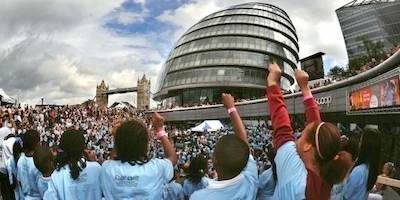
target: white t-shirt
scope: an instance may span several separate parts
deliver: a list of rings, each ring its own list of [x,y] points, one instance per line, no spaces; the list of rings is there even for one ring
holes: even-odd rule
[[[40,199],[40,196],[37,184],[37,181],[40,175],[40,173],[34,164],[33,157],[28,157],[23,153],[22,153],[17,163],[17,179],[20,183],[22,191],[24,198],[29,199]]]
[[[117,160],[109,160],[103,163],[103,166],[101,178],[101,182],[103,193],[106,199],[110,200],[135,199],[140,199],[157,200],[161,199],[163,186],[169,182],[173,177],[173,166],[170,160],[166,159],[159,159],[155,158],[142,165],[132,165],[126,162],[123,163]]]
[[[4,138],[10,134],[11,133],[12,133],[11,129],[7,127],[3,126],[4,127],[0,128],[0,172],[4,174],[8,173],[7,172],[6,165],[5,166],[6,161],[10,156],[7,152],[3,152],[8,150],[4,150],[10,145],[5,144],[6,146],[3,145],[4,141]],[[12,155],[12,145],[11,147],[11,157]]]
[[[100,180],[101,166],[96,162],[86,162],[86,166],[80,173],[78,179],[74,180],[71,177],[70,173],[70,169],[68,165],[59,170],[55,170],[52,175],[46,191],[43,198],[45,200],[51,200],[55,199],[62,200],[83,200],[81,199],[90,200],[100,200],[102,197],[102,193],[100,185]]]

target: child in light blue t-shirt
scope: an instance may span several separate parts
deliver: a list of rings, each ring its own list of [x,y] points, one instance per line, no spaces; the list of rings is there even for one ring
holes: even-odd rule
[[[37,184],[37,181],[40,175],[40,173],[34,164],[33,157],[35,148],[39,145],[40,139],[39,133],[34,130],[28,130],[23,137],[23,141],[24,153],[22,153],[17,163],[17,179],[21,187],[22,199],[41,199],[39,191]]]
[[[189,199],[193,200],[216,199],[238,199],[245,200],[256,199],[258,180],[258,173],[256,163],[253,157],[250,153],[250,149],[248,144],[247,135],[241,119],[234,105],[234,100],[232,96],[228,94],[223,94],[222,97],[224,104],[229,114],[235,131],[235,135],[226,135],[220,138],[215,147],[213,155],[213,163],[218,175],[218,180],[210,180],[208,186],[204,189],[194,192]]]
[[[180,176],[179,172],[175,171],[175,176],[173,180],[172,180],[167,184],[163,187],[162,196],[162,200],[184,200],[184,197],[183,188],[181,184],[175,181],[180,178]]]
[[[263,172],[259,177],[258,194],[258,196],[257,194],[259,200],[272,200],[275,189],[275,181],[273,175],[272,167]]]
[[[146,125],[142,122],[138,120],[130,120],[123,123],[116,129],[114,139],[115,148],[117,156],[115,160],[109,160],[103,163],[101,178],[101,185],[105,199],[109,200],[140,199],[157,200],[161,199],[164,186],[173,178],[174,172],[174,166],[177,161],[177,155],[163,128],[164,120],[159,114],[155,113],[153,119],[153,126],[155,129],[158,141],[160,140],[167,158],[163,159],[153,158],[148,158],[150,135]]]
[[[207,174],[208,167],[208,163],[206,158],[202,155],[199,155],[195,157],[195,158],[191,160],[188,170],[188,174],[187,178],[184,182],[183,184],[183,188],[185,199],[189,199],[189,198],[194,192],[198,190],[203,189],[208,186],[209,178],[205,177],[205,174]]]
[[[83,134],[79,131],[75,130],[68,130],[63,133],[60,140],[60,151],[58,155],[56,167],[58,169],[52,173],[50,182],[48,182],[48,187],[44,195],[44,200],[51,200],[55,199],[62,200],[79,200],[83,199],[88,200],[98,200],[102,199],[102,193],[100,185],[100,178],[101,166],[96,162],[89,162],[84,159],[84,153],[85,143]]]
[[[51,175],[54,170],[54,158],[50,148],[46,147],[38,146],[35,150],[34,156],[33,157],[34,163],[36,167],[40,172],[41,173],[38,179],[37,185],[38,187],[41,198],[43,198],[44,194],[47,190],[48,189],[48,185],[51,179]]]

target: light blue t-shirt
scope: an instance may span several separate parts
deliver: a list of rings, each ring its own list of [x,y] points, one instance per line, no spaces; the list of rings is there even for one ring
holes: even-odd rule
[[[307,171],[304,164],[299,155],[296,149],[296,145],[294,141],[289,141],[282,145],[277,151],[275,159],[276,168],[278,181],[277,181],[274,194],[272,199],[281,200],[279,199],[292,200],[305,199],[305,193],[307,181]]]
[[[40,194],[43,199],[44,195],[48,188],[48,185],[51,179],[51,177],[43,177],[41,174],[40,176],[37,183],[39,191]]]
[[[176,181],[172,181],[164,186],[162,194],[162,200],[183,200],[184,198],[183,189],[181,185],[182,184],[177,183]]]
[[[331,192],[331,200],[343,200],[344,191],[344,187],[346,182],[346,180],[345,180],[340,183],[333,185]]]
[[[102,193],[100,185],[100,181],[101,167],[97,162],[86,162],[86,166],[80,173],[78,179],[74,180],[71,177],[70,173],[70,169],[68,165],[65,166],[59,170],[54,171],[51,177],[51,181],[49,182],[47,191],[46,191],[43,200],[51,200],[55,199],[62,200],[83,200],[81,199],[90,200],[100,200],[102,197]]]
[[[121,161],[115,160],[109,160],[103,163],[101,178],[101,184],[105,198],[108,200],[137,199],[143,200],[141,199],[157,200],[161,199],[162,191],[163,187],[173,178],[174,172],[173,165],[171,161],[167,159],[157,159],[155,158],[142,165],[137,164],[133,165],[127,162],[122,163]]]
[[[225,200],[223,199],[236,200],[247,200],[256,199],[257,192],[258,178],[258,173],[256,163],[252,155],[250,155],[246,166],[241,173],[237,176],[231,179],[222,181],[212,180],[209,181],[209,185],[204,189],[197,191],[192,194],[190,198],[192,200],[217,199]]]
[[[19,182],[16,180],[17,176],[17,166],[13,157],[12,156],[6,164],[7,169],[9,177],[10,184],[14,184],[15,186],[14,191],[15,199],[18,200],[22,200],[23,198],[22,189],[21,191],[20,184],[16,183],[13,182],[15,181]]]
[[[369,170],[367,165],[366,164],[362,164],[357,166],[351,171],[351,172],[344,187],[344,199],[347,200],[364,200],[368,199],[368,195],[369,191],[367,191],[367,186]]]
[[[187,179],[184,180],[183,187],[184,196],[186,197],[190,197],[194,192],[205,188],[208,186],[209,178],[203,177],[199,183],[195,184],[189,180]]]
[[[267,170],[266,170],[261,174],[259,176],[259,181],[257,198],[260,200],[271,200],[273,196],[275,189],[275,181],[273,177],[273,174],[272,167]]]
[[[17,163],[17,180],[20,182],[22,194],[23,195],[25,199],[41,199],[39,191],[37,185],[37,181],[40,175],[40,173],[34,164],[33,157],[28,157],[23,153],[22,153]]]

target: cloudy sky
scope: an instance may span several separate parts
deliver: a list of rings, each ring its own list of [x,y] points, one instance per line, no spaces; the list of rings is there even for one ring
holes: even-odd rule
[[[40,103],[40,98],[44,97],[46,103],[68,104],[79,103],[95,96],[95,86],[104,79],[111,88],[136,86],[137,78],[145,74],[151,78],[153,91],[163,62],[176,41],[185,30],[202,18],[211,13],[235,4],[247,2],[242,0],[87,0],[66,0],[62,1],[46,0],[2,0],[0,8],[0,85],[9,95],[19,99],[24,103],[35,104]],[[334,11],[351,0],[260,0],[258,1],[274,4],[286,10],[295,25],[299,38],[300,58],[321,50],[326,53],[325,61],[328,68],[338,64],[344,66],[347,62],[345,47],[339,24]],[[110,101],[128,100],[133,102],[134,94],[125,94],[110,97]]]

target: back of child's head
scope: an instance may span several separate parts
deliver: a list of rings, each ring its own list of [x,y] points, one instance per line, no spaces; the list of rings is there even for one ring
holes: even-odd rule
[[[354,137],[343,137],[342,135],[341,140],[341,150],[344,151],[348,152],[352,157],[352,160],[355,161],[358,155],[359,147],[357,139]]]
[[[245,167],[248,161],[250,150],[248,144],[233,134],[229,134],[231,135],[226,135],[220,138],[215,147],[214,154],[214,164],[218,174],[223,174],[224,177],[228,177],[232,178],[240,174]]]
[[[80,171],[86,167],[86,163],[83,157],[83,153],[85,146],[84,137],[81,131],[71,129],[64,132],[60,139],[60,143],[59,146],[61,151],[58,157],[57,164],[57,169],[59,170],[66,165],[69,165],[70,169],[71,178],[75,180],[79,177]]]
[[[138,120],[129,120],[121,124],[117,129],[114,137],[115,139],[115,147],[117,155],[117,160],[120,160],[122,162],[128,162],[132,164],[145,164],[148,160],[148,155],[149,133],[147,128],[145,124]]]
[[[38,131],[34,130],[30,129],[32,130],[27,130],[25,134],[23,136],[23,147],[25,151],[34,151],[35,149],[38,145],[40,141],[40,135]]]
[[[200,182],[207,172],[208,165],[207,160],[204,155],[199,155],[197,156],[191,160],[188,170],[188,179],[192,182],[196,184]]]
[[[37,146],[39,147],[36,147],[33,158],[34,163],[36,167],[42,174],[42,175],[51,174],[52,170],[53,172],[54,164],[54,157],[49,147],[41,146]]]
[[[334,124],[326,122],[319,122],[310,124],[311,128],[309,129],[310,133],[307,136],[307,141],[315,147],[314,154],[315,160],[319,168],[321,177],[327,182],[331,184],[336,184],[342,181],[346,177],[347,173],[351,167],[351,153],[341,150],[341,135],[339,130]]]

